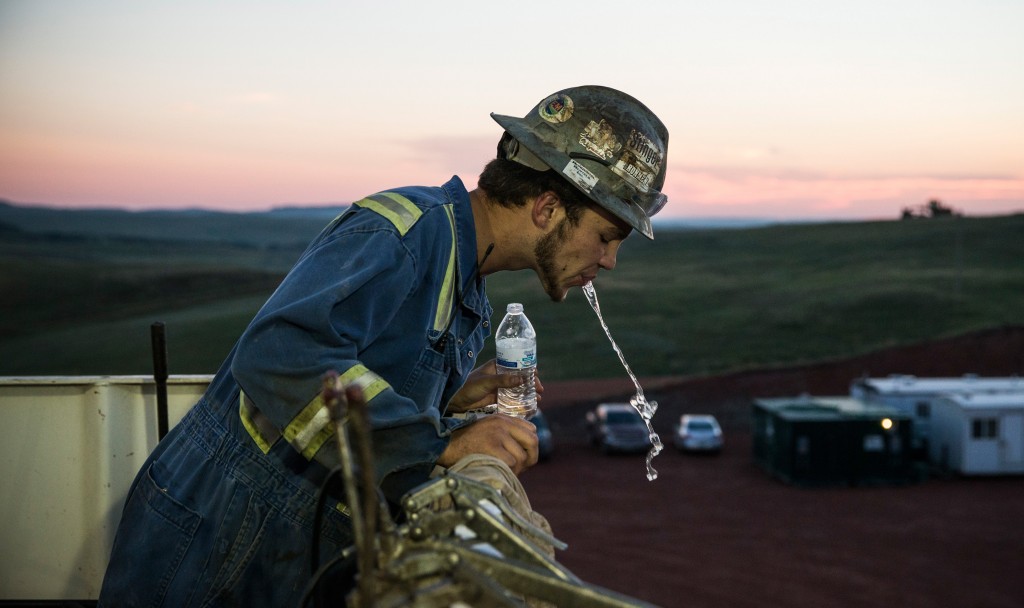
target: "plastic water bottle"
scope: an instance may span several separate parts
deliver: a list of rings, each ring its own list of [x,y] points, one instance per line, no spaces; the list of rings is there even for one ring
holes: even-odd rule
[[[499,388],[498,393],[498,411],[516,417],[529,418],[535,414],[537,409],[535,383],[535,376],[537,361],[537,351],[536,332],[523,312],[523,305],[519,303],[510,303],[507,307],[507,312],[497,330],[496,337],[496,359],[498,374],[514,374],[522,377],[523,383],[510,388]]]

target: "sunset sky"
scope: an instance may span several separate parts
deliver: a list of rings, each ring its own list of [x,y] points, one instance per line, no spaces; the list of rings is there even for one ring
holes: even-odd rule
[[[386,1],[373,2],[0,0],[0,198],[23,204],[140,209],[191,207],[230,210],[345,203],[381,189],[408,184],[439,184],[458,173],[471,188],[501,133],[488,113],[524,115],[542,98],[563,87],[600,83],[635,95],[663,119],[671,133],[665,190],[670,200],[662,216],[868,219],[897,217],[901,208],[937,199],[972,216],[1024,211],[1024,3],[1020,0],[845,0],[572,2]]]

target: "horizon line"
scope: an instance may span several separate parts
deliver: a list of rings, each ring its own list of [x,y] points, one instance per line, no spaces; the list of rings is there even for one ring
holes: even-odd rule
[[[0,204],[25,209],[39,209],[51,211],[88,212],[159,213],[204,213],[236,215],[286,213],[290,211],[311,212],[334,210],[350,207],[352,203],[332,202],[296,202],[278,203],[262,208],[234,209],[199,205],[175,207],[165,206],[138,208],[114,204],[109,205],[97,204],[79,206],[46,202],[22,202],[0,197]],[[900,209],[886,216],[866,214],[862,216],[820,215],[729,215],[725,214],[705,215],[676,215],[651,218],[652,224],[668,225],[692,222],[751,223],[791,223],[866,222],[896,220],[901,220]],[[958,217],[1000,217],[1024,214],[1024,202],[1019,209],[995,213],[979,213],[969,214],[961,210],[953,209]]]

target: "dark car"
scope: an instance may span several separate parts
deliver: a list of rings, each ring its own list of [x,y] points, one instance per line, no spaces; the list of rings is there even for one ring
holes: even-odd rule
[[[537,430],[538,440],[539,445],[538,452],[540,460],[546,460],[550,458],[553,451],[553,442],[552,433],[548,422],[541,411],[539,409],[534,416],[529,419],[535,426]]]
[[[629,404],[621,403],[602,403],[586,415],[588,432],[591,443],[605,452],[637,452],[646,451],[652,447],[649,430],[639,412]]]

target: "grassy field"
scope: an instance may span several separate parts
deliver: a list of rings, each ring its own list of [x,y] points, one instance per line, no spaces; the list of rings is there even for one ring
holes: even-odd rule
[[[1024,323],[1024,215],[998,217],[855,223],[780,225],[749,229],[659,230],[654,242],[635,237],[625,242],[616,271],[601,275],[595,285],[605,319],[634,371],[641,376],[707,374],[743,368],[809,362],[995,326]],[[326,219],[203,213],[191,218],[170,214],[106,214],[99,222],[86,211],[70,219],[56,211],[42,221],[20,208],[0,208],[0,375],[145,374],[152,372],[148,325],[157,320],[166,323],[171,373],[214,373],[240,332]],[[540,337],[540,359],[545,379],[595,378],[622,374],[622,368],[588,303],[577,289],[562,305],[549,303],[530,272],[496,274],[487,280],[498,323],[508,301],[522,301]]]
[[[814,225],[791,225],[742,230],[659,233],[654,241],[628,240],[615,271],[598,279],[598,294],[606,320],[634,370],[641,375],[703,374],[756,366],[798,363],[861,353],[880,348],[1024,321],[1024,216],[996,218]],[[581,294],[576,293],[561,307],[547,305],[532,286],[533,277],[522,274],[491,282],[491,299],[496,306],[520,293],[543,341],[539,350],[543,362],[557,361],[565,377],[603,376],[621,370]]]

